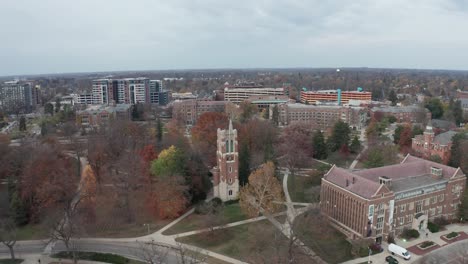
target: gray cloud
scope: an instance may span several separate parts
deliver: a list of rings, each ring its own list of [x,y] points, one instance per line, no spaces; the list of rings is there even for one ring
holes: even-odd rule
[[[352,66],[468,69],[468,54],[465,50],[468,43],[468,6],[464,0],[380,0],[330,1],[308,0],[172,0],[168,1],[140,0],[125,1],[121,0],[16,0],[0,2],[0,75],[39,73],[147,69],[248,67],[329,67]]]

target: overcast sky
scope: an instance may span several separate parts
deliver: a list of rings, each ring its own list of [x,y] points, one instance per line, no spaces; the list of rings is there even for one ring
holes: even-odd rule
[[[300,67],[365,67],[468,69],[468,0],[345,0],[341,1],[317,0],[88,0],[0,0],[0,75],[128,70],[211,68]]]

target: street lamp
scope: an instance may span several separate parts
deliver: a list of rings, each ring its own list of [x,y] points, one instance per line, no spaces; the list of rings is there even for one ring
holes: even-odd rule
[[[147,233],[149,236],[150,232],[150,224],[148,223],[147,225],[146,223],[142,225],[147,227]]]
[[[368,264],[372,263],[372,260],[371,262],[370,258],[372,251],[369,246],[368,248],[369,252],[368,259]]]

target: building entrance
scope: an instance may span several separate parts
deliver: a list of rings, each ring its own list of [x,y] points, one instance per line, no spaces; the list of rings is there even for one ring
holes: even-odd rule
[[[419,230],[423,230],[424,228],[424,220],[422,220],[421,222],[420,220],[419,226]]]

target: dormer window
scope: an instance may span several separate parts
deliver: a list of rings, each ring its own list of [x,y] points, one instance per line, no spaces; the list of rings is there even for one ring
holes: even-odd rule
[[[442,169],[440,168],[435,167],[431,167],[431,174],[437,176],[441,177],[442,175]]]

